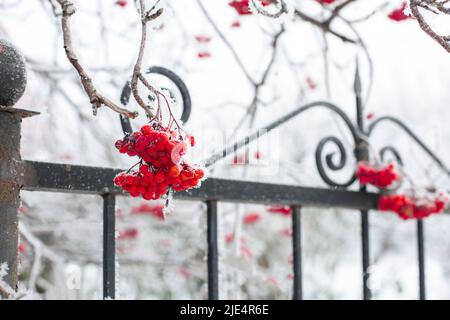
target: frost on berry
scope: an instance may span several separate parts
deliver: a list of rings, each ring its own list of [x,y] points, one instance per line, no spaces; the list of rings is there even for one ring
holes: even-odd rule
[[[398,194],[382,195],[379,200],[378,205],[378,209],[381,211],[391,211],[396,213],[401,218],[405,220],[410,219],[422,219],[434,214],[438,214],[444,211],[448,204],[448,199],[442,192],[437,194],[416,195]]]
[[[384,189],[391,186],[395,182],[400,181],[401,177],[400,173],[396,169],[394,163],[392,163],[385,165],[377,164],[373,164],[366,162],[359,162],[355,174],[359,181],[361,185],[366,185],[370,184],[380,189]]]
[[[182,135],[180,129],[173,130],[158,123],[151,125],[145,125],[138,131],[131,134],[127,134],[123,139],[116,141],[115,146],[119,152],[132,157],[136,156],[140,159],[138,163],[139,165],[137,169],[122,172],[115,177],[114,182],[116,186],[119,186],[133,197],[141,197],[146,200],[157,200],[167,195],[170,203],[171,191],[180,192],[199,186],[205,175],[203,169],[198,166],[189,163],[183,158],[189,147],[195,145],[195,141],[194,137],[186,134]],[[165,212],[167,208],[163,212],[163,219]]]
[[[399,9],[395,9],[388,14],[388,18],[394,21],[398,22],[406,20],[411,18],[411,16],[407,15],[406,12],[407,8],[409,11],[409,8],[407,7],[407,3],[408,2],[404,1]]]

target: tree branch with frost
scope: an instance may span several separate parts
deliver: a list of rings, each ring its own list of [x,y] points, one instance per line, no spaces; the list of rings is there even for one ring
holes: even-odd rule
[[[144,0],[139,0],[139,7],[141,23],[141,39],[138,56],[136,63],[134,67],[133,72],[131,83],[131,91],[136,102],[145,110],[146,114],[150,117],[155,117],[154,113],[151,106],[145,103],[143,99],[139,96],[138,86],[139,80],[153,93],[158,96],[158,91],[154,88],[147,82],[142,80],[144,77],[141,70],[146,45],[147,35],[147,24],[151,21],[155,20],[163,13],[163,9],[158,9],[154,14],[153,11],[161,0],[158,0],[147,12]]]
[[[312,24],[313,25],[321,29],[323,32],[332,34],[334,36],[340,39],[341,41],[354,44],[357,44],[357,41],[354,40],[338,32],[337,32],[331,28],[331,23],[338,14],[337,14],[330,20],[321,21],[314,18],[306,14],[300,10],[295,8],[294,13],[294,14],[301,19]]]
[[[262,102],[259,97],[260,89],[265,85],[270,73],[274,66],[278,51],[278,47],[281,36],[286,30],[282,24],[280,31],[273,35],[271,47],[272,49],[272,53],[269,61],[266,67],[263,72],[261,79],[258,81],[253,81],[252,83],[254,88],[254,92],[253,97],[251,102],[247,108],[246,112],[243,116],[238,122],[236,126],[233,131],[233,135],[235,135],[245,122],[250,115],[250,128],[254,121],[256,115],[258,104]]]
[[[361,17],[352,19],[346,19],[347,22],[353,24],[362,22],[366,21],[381,11],[387,6],[389,5],[389,2],[385,2],[380,5],[367,14]]]
[[[450,36],[446,36],[438,34],[437,32],[433,30],[420,11],[419,7],[430,12],[434,14],[439,14],[450,15],[450,8],[444,6],[450,2],[447,0],[443,1],[435,0],[410,0],[409,4],[412,16],[416,19],[421,29],[430,37],[442,46],[446,51],[450,53]]]
[[[278,51],[278,44],[282,34],[286,31],[282,24],[280,31],[275,34],[273,38],[271,46],[272,50],[272,54],[268,64],[267,65],[259,82],[254,85],[254,97],[252,102],[248,110],[250,117],[250,124],[252,125],[255,117],[257,109],[257,105],[259,101],[259,94],[260,88],[264,86],[271,71],[274,65]]]
[[[286,31],[283,25],[276,34],[272,36],[272,54],[269,62],[263,72],[263,74],[260,80],[256,80],[247,69],[236,50],[224,34],[220,29],[204,6],[201,0],[196,0],[202,12],[216,33],[230,51],[239,68],[241,69],[247,79],[254,88],[254,93],[253,98],[244,116],[238,123],[234,131],[235,132],[241,127],[250,114],[253,120],[259,100],[260,87],[264,86],[276,59],[277,49],[280,37]]]
[[[80,78],[81,83],[85,91],[89,98],[94,110],[94,116],[96,113],[98,108],[105,106],[118,113],[129,118],[134,118],[138,115],[137,112],[131,112],[119,106],[98,91],[95,87],[92,79],[82,65],[74,49],[72,38],[72,34],[70,26],[70,17],[76,13],[76,9],[73,3],[68,0],[56,0],[60,6],[62,11],[61,20],[65,53],[69,61],[78,73]]]
[[[261,4],[258,0],[250,0],[249,4],[251,9],[255,11],[257,13],[270,18],[278,18],[282,15],[286,13],[288,13],[287,5],[285,1],[283,0],[271,0],[271,3],[275,4],[277,7],[277,11],[273,13],[270,12],[263,8]]]
[[[335,17],[337,17],[343,9],[344,9],[350,4],[357,1],[358,0],[348,0],[346,1],[341,3],[332,9],[331,14],[331,15],[322,23],[329,26]]]
[[[253,84],[257,83],[255,81],[246,68],[244,64],[240,58],[237,52],[223,33],[212,18],[204,6],[201,0],[196,0],[199,7],[206,18],[219,37],[221,39],[232,54],[236,62],[246,77],[252,84]]]
[[[45,258],[57,264],[63,263],[64,259],[55,253],[50,249],[29,231],[28,229],[23,223],[19,222],[19,230],[20,234],[25,240],[34,250],[34,255],[29,277],[28,282],[28,286],[29,290],[35,290],[36,283],[38,279],[41,269],[42,262],[42,258]]]

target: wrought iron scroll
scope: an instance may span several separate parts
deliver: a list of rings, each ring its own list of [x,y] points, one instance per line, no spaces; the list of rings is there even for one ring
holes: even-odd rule
[[[378,125],[384,122],[390,122],[395,124],[399,127],[411,138],[421,147],[424,152],[430,156],[438,166],[441,169],[448,175],[450,176],[450,170],[438,156],[420,139],[418,135],[413,132],[406,124],[397,118],[390,116],[382,116],[373,121],[369,126],[366,134],[370,137]],[[380,151],[380,155],[381,159],[385,158],[386,153],[391,153],[402,166],[403,164],[402,157],[400,156],[400,152],[394,147],[389,145],[384,147]]]
[[[182,79],[178,75],[172,71],[166,68],[158,66],[152,66],[147,69],[146,74],[158,74],[163,76],[169,79],[177,88],[180,92],[181,96],[183,110],[180,119],[182,123],[186,123],[190,117],[191,112],[192,104],[189,92],[186,85]],[[130,83],[128,80],[122,90],[120,101],[125,107],[129,102],[131,94],[131,88]],[[120,115],[120,119],[122,128],[124,134],[131,133],[133,130],[131,124],[130,119]]]

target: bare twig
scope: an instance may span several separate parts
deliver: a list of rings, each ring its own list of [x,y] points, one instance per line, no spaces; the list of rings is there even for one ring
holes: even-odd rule
[[[338,5],[333,9],[331,14],[329,18],[325,21],[324,22],[325,25],[329,27],[334,18],[339,15],[340,12],[346,7],[353,2],[357,1],[355,0],[348,0],[344,2],[343,2]]]
[[[40,272],[41,272],[42,258],[46,258],[53,262],[57,264],[61,264],[65,260],[51,250],[41,241],[33,235],[23,223],[19,223],[19,230],[21,235],[34,249],[34,254],[33,261],[28,282],[28,289],[34,291]]]
[[[383,9],[388,5],[389,5],[389,2],[384,2],[376,8],[367,14],[361,17],[354,19],[347,19],[348,22],[352,24],[361,22],[366,21],[372,17]]]
[[[273,37],[272,42],[272,54],[268,64],[267,65],[260,80],[258,82],[254,81],[252,83],[254,87],[254,93],[253,98],[246,112],[242,118],[241,118],[236,126],[233,131],[233,136],[238,131],[245,122],[250,115],[250,127],[252,126],[256,115],[258,104],[260,101],[259,96],[260,90],[266,83],[268,77],[272,69],[276,59],[278,47],[279,40],[281,36],[286,30],[282,24],[280,31],[276,33]]]
[[[147,23],[159,17],[163,13],[163,9],[159,9],[154,13],[152,13],[153,10],[159,2],[159,0],[155,3],[150,10],[146,11],[145,3],[144,0],[140,0],[139,5],[140,5],[141,23],[141,39],[139,51],[137,60],[133,70],[133,73],[131,83],[131,89],[133,96],[138,104],[143,108],[148,116],[152,118],[155,117],[154,113],[151,106],[145,103],[139,94],[138,87],[138,83],[143,77],[142,73],[141,71],[147,37]],[[157,91],[150,84],[146,83],[149,85],[145,85],[153,92]]]
[[[196,0],[201,10],[205,16],[208,21],[211,25],[217,34],[228,48],[232,54],[236,62],[246,77],[252,84],[256,83],[244,65],[244,64],[240,58],[236,51],[228,40],[209,14],[205,7],[204,6],[201,0]]]
[[[72,38],[70,26],[70,18],[76,11],[75,6],[68,0],[56,0],[61,7],[62,11],[61,23],[62,27],[64,44],[64,48],[68,59],[78,73],[83,87],[91,102],[95,115],[98,108],[99,108],[103,105],[118,113],[130,118],[134,118],[138,115],[137,112],[132,112],[122,108],[97,91],[93,84],[93,81],[79,61],[79,59],[75,52],[72,41]]]
[[[354,40],[348,37],[337,32],[330,27],[331,23],[332,20],[326,20],[322,22],[313,18],[308,15],[297,9],[294,9],[294,14],[303,20],[310,23],[326,32],[327,32],[335,36],[344,42],[352,43],[353,44],[357,44],[357,41]]]

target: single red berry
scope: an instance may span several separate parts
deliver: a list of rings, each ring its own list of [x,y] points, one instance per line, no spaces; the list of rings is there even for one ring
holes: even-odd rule
[[[261,215],[257,212],[250,212],[252,213],[248,213],[244,216],[243,221],[244,224],[253,224],[257,222],[261,219]]]
[[[240,28],[241,26],[241,25],[240,21],[237,20],[235,21],[231,24],[232,29],[233,28]]]
[[[202,51],[204,52],[199,52],[197,55],[198,58],[202,59],[209,58],[211,57],[211,53],[210,53],[206,51]]]
[[[196,36],[195,37],[196,41],[200,43],[207,43],[211,41],[211,37],[210,36],[202,35],[198,35]]]
[[[116,2],[116,6],[117,5],[121,7],[124,7],[129,3],[125,0],[117,0]]]

